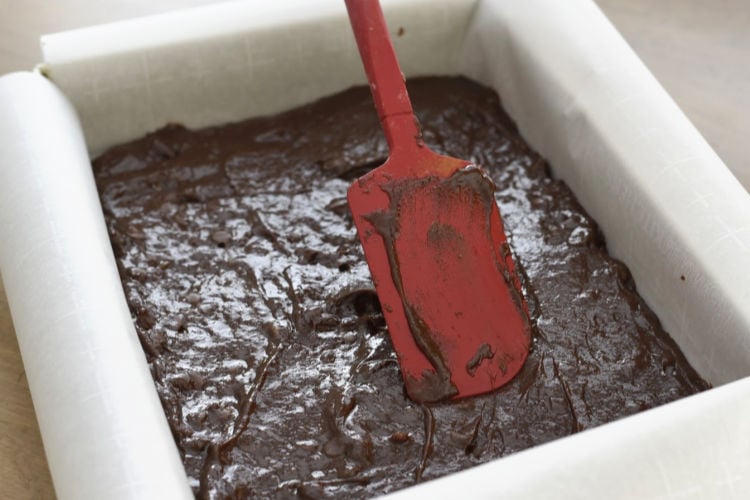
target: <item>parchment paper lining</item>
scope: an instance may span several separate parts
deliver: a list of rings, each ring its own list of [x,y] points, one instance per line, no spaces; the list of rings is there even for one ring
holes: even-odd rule
[[[590,0],[555,1],[396,0],[383,2],[405,75],[464,74],[494,87],[529,142],[546,156],[604,230],[611,253],[628,263],[639,289],[696,368],[714,384],[738,382],[397,494],[449,497],[468,491],[479,497],[529,498],[738,497],[750,489],[750,378],[750,349],[750,197]],[[191,496],[135,335],[119,284],[81,136],[69,99],[79,114],[89,154],[139,136],[172,120],[198,127],[281,111],[365,81],[341,1],[329,0],[266,2],[256,0],[219,5],[43,37],[44,70],[65,96],[38,74],[15,74],[0,79],[0,263],[57,493],[60,498],[179,498]]]

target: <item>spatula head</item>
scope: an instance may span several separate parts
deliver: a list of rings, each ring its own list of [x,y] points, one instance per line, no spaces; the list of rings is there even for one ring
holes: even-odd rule
[[[418,402],[431,402],[480,394],[502,386],[521,369],[530,347],[530,329],[527,312],[494,196],[494,186],[483,170],[464,161],[437,155],[425,148],[418,157],[408,159],[408,164],[393,159],[354,182],[348,193],[349,202],[399,362],[408,395]]]

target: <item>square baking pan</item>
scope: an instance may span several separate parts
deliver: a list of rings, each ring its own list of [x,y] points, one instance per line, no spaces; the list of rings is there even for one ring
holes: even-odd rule
[[[526,140],[545,157],[603,229],[610,254],[628,264],[639,290],[693,365],[716,389],[393,494],[397,497],[454,497],[469,492],[481,498],[743,498],[750,486],[750,197],[591,0],[529,0],[522,2],[482,0],[384,0],[384,8],[406,76],[463,75],[495,88]],[[12,74],[0,79],[0,265],[55,487],[59,498],[188,498],[192,495],[138,343],[117,274],[88,158],[172,121],[198,128],[283,111],[365,81],[342,2],[331,0],[254,1],[210,6],[43,37],[44,62],[35,72]]]

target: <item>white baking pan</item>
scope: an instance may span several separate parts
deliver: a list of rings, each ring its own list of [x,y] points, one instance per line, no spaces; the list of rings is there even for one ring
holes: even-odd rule
[[[406,76],[463,74],[495,88],[526,139],[551,162],[555,175],[565,180],[604,230],[611,253],[630,267],[638,288],[696,369],[719,388],[395,494],[408,497],[545,498],[747,498],[750,482],[750,197],[590,0],[384,0],[384,6]],[[87,157],[175,120],[196,128],[281,111],[365,81],[342,2],[334,0],[252,1],[212,6],[43,37],[45,61],[38,71],[0,77],[0,265],[56,491],[60,499],[142,498],[189,498],[191,494],[135,334],[114,264]]]

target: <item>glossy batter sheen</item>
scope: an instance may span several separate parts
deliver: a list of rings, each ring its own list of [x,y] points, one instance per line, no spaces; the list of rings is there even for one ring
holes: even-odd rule
[[[683,397],[707,388],[639,297],[626,266],[608,256],[599,230],[563,183],[550,178],[545,161],[524,143],[493,92],[458,77],[411,80],[409,89],[428,144],[437,151],[484,165],[498,187],[496,196],[522,278],[534,325],[533,349],[520,375],[498,392],[457,402],[421,406],[406,399],[400,374],[345,199],[348,183],[384,161],[387,151],[367,87],[356,88],[281,115],[196,131],[173,125],[131,143],[114,148],[94,161],[95,173],[124,288],[160,397],[197,497],[365,497],[435,478]]]

